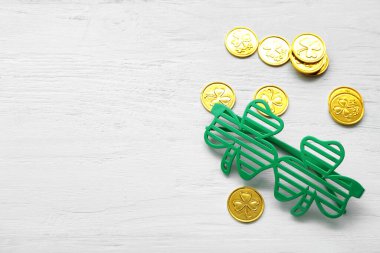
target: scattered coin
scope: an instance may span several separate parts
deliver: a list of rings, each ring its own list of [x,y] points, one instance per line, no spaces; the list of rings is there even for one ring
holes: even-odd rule
[[[254,96],[254,99],[262,99],[267,102],[268,106],[269,104],[270,109],[275,115],[279,116],[283,114],[286,110],[288,106],[289,100],[288,102],[288,97],[284,90],[277,86],[273,85],[265,85],[267,86],[263,86],[257,90]],[[264,116],[269,116],[259,110],[257,111]]]
[[[272,66],[279,66],[284,64],[289,60],[290,46],[287,40],[279,36],[269,36],[265,38],[260,42],[260,43],[258,51],[260,59],[265,63]]]
[[[345,125],[352,125],[357,123],[363,118],[364,114],[364,102],[360,93],[353,89],[349,87],[341,87],[333,90],[329,97],[329,112],[333,119],[338,123]]]
[[[222,82],[213,82],[208,84],[203,88],[203,89],[201,93],[201,101],[206,110],[211,111],[212,107],[217,103],[221,103],[225,105],[230,108],[234,106],[236,98],[233,89],[228,85]]]
[[[227,207],[229,212],[233,218],[241,222],[248,223],[257,220],[262,215],[264,208],[264,201],[261,195],[255,189],[251,187],[245,186],[246,187],[241,187],[234,190],[230,195],[227,202]]]
[[[304,33],[299,35],[294,39],[294,40],[292,44],[292,50],[296,58],[305,63],[315,63],[321,60],[325,56],[326,50],[325,44],[323,40],[317,35],[310,33]]]
[[[249,28],[240,26],[241,27],[236,27],[232,29],[232,30],[228,32],[225,38],[225,46],[228,51],[234,56],[242,58],[247,57],[251,55],[257,50],[258,44],[258,39],[256,34],[251,30]]]

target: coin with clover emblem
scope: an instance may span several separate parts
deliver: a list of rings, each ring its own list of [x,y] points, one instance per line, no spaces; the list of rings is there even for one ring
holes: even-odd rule
[[[288,96],[283,89],[275,85],[265,85],[267,86],[263,86],[257,90],[254,96],[254,99],[261,99],[265,101],[268,105],[270,109],[273,113],[274,114],[278,116],[282,115],[286,110],[288,106],[289,103]],[[262,112],[263,111],[258,110],[259,113],[265,116],[269,116]]]
[[[285,38],[278,36],[269,36],[261,40],[258,51],[260,59],[265,63],[272,66],[279,66],[285,64],[289,59],[290,46],[288,42]]]
[[[230,108],[234,106],[236,98],[233,89],[228,85],[222,82],[213,82],[208,84],[203,88],[203,89],[201,93],[201,101],[206,110],[211,111],[212,107],[217,103],[221,103],[225,105]]]
[[[239,26],[234,28],[230,31],[227,34],[225,38],[225,46],[228,51],[228,52],[237,57],[243,58],[251,55],[257,50],[258,44],[258,39],[256,34],[250,29],[246,27]]]
[[[351,88],[345,87],[346,88],[340,89],[341,93],[336,94],[339,89],[333,91],[329,98],[329,112],[332,117],[337,123],[345,125],[352,125],[357,123],[363,118],[364,114],[364,103],[359,93]],[[349,92],[345,92],[348,88]]]
[[[292,53],[293,51],[295,57],[301,61],[305,63],[315,63],[321,60],[325,56],[326,52],[326,47],[324,41],[317,35],[310,33],[304,33],[299,35],[293,40],[292,47]]]
[[[264,201],[260,193],[251,187],[245,186],[236,189],[231,193],[228,199],[227,203],[227,207],[229,212],[233,218],[241,222],[248,223],[257,220],[262,214],[264,210]]]

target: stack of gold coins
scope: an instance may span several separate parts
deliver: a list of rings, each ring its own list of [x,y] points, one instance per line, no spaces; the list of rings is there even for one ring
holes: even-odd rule
[[[329,64],[329,60],[326,51],[326,47],[324,41],[317,35],[310,33],[304,33],[297,36],[293,41],[291,46],[291,50],[290,59],[294,68],[298,71],[304,74],[311,75],[320,75],[325,72]]]
[[[357,123],[363,118],[364,114],[364,101],[360,93],[356,90],[350,87],[343,86],[335,89],[331,92],[328,98],[329,113],[336,122],[340,124],[347,125],[352,125]]]

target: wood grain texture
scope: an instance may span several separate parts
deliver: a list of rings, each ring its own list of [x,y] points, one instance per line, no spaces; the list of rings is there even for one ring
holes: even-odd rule
[[[0,1],[0,252],[292,252],[380,252],[380,189],[379,185],[380,125],[378,96],[380,92],[380,1],[247,1],[51,1]],[[359,181],[367,189],[362,198],[350,200],[346,216],[333,220],[324,218],[314,207],[305,217],[295,218],[288,213],[292,204],[277,202],[273,195],[273,176],[271,171],[264,172],[252,181],[244,182],[235,172],[226,178],[219,169],[221,156],[206,146],[202,137],[204,128],[213,117],[202,108],[198,95],[203,85],[212,81],[224,81],[233,87],[237,95],[236,112],[240,114],[258,87],[268,83],[274,83],[284,88],[290,96],[290,105],[283,117],[286,127],[279,137],[297,147],[301,138],[309,134],[325,139],[340,140],[346,149],[346,157],[338,171]],[[299,33],[310,30],[325,39],[330,60],[329,70],[321,78],[310,79],[296,73],[289,63],[282,67],[272,68],[262,63],[256,54],[246,59],[237,59],[227,53],[223,44],[224,33],[236,25],[250,26],[260,38],[272,34],[281,35],[291,40]],[[365,101],[366,115],[361,123],[350,129],[334,123],[327,111],[327,96],[333,88],[341,85],[353,86],[361,92]],[[233,221],[226,209],[226,200],[232,189],[242,185],[251,185],[259,189],[266,202],[265,213],[257,223],[246,225]]]

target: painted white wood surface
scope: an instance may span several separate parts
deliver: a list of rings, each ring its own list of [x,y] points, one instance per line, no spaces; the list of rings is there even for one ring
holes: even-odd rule
[[[233,1],[24,1],[0,1],[0,252],[293,252],[380,252],[380,169],[379,165],[380,135],[379,103],[380,85],[380,1],[372,1]],[[229,83],[237,94],[236,112],[241,113],[257,88],[263,84],[274,83],[284,88],[290,96],[290,105],[284,118],[285,128],[279,137],[297,146],[302,137],[309,134],[325,139],[335,139],[342,142],[346,150],[346,158],[338,171],[359,181],[367,190],[362,198],[350,200],[346,216],[333,220],[324,218],[315,208],[302,218],[293,218],[289,212],[292,203],[280,203],[273,198],[273,176],[271,171],[264,172],[251,182],[245,182],[235,173],[226,178],[219,169],[221,156],[208,148],[203,141],[203,129],[212,119],[199,102],[199,93],[204,84],[217,80]],[[321,78],[310,79],[296,73],[289,63],[281,68],[272,68],[262,63],[256,54],[247,59],[237,59],[227,53],[223,44],[224,34],[235,25],[245,25],[252,28],[260,38],[272,34],[281,35],[291,40],[299,33],[309,31],[320,34],[326,42],[330,61],[329,70]],[[351,128],[343,127],[333,122],[327,111],[327,96],[335,86],[347,85],[359,89],[365,100],[366,115],[361,123]],[[266,208],[261,220],[247,226],[234,221],[226,211],[226,199],[234,188],[245,184],[255,186],[266,200]]]

